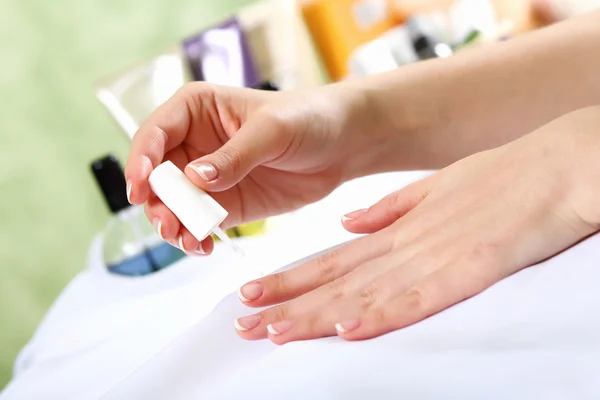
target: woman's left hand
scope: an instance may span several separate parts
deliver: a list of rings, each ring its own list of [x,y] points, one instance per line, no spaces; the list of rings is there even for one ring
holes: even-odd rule
[[[367,210],[356,211],[343,217],[344,228],[356,233],[372,233],[322,257],[291,270],[262,278],[244,285],[240,290],[240,298],[247,306],[260,307],[278,304],[259,313],[236,320],[237,333],[244,339],[260,339],[268,337],[276,344],[337,335],[349,340],[367,339],[411,325],[475,295],[502,279],[524,268],[554,255],[600,229],[600,210],[591,199],[598,198],[594,182],[600,182],[597,154],[600,148],[600,113],[598,107],[574,113],[508,145],[469,157],[388,196]]]

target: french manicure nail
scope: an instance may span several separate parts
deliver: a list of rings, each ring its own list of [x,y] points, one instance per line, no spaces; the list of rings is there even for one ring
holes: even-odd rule
[[[213,165],[206,163],[200,164],[190,164],[190,166],[193,170],[197,172],[200,177],[205,181],[210,182],[216,180],[218,176],[218,173],[216,169]]]
[[[127,198],[129,203],[131,203],[130,197],[131,195],[132,186],[132,182],[128,180],[127,182],[126,189]]]
[[[183,244],[183,238],[181,234],[178,239],[179,248],[183,251],[185,252],[186,251]]]
[[[162,231],[162,220],[161,222],[160,218],[153,218],[152,223],[156,231],[161,238],[161,239],[165,240]]]
[[[290,330],[292,326],[292,322],[290,321],[281,321],[276,323],[270,324],[267,327],[268,332],[273,335],[278,335],[283,334]]]
[[[357,210],[347,214],[341,217],[342,221],[343,222],[344,222],[356,219],[363,215],[367,213],[368,209],[360,209],[362,210]]]
[[[340,323],[336,323],[335,326],[336,330],[340,333],[347,333],[352,331],[356,329],[360,326],[360,320],[354,319],[356,320],[351,320]]]
[[[244,331],[251,330],[258,326],[260,324],[261,318],[259,315],[254,315],[250,316],[239,318],[234,321],[235,328],[240,331]]]
[[[195,251],[196,254],[202,255],[206,255],[206,253],[203,248],[202,242],[199,242],[199,243],[196,250]]]
[[[252,282],[242,286],[238,291],[238,296],[243,302],[247,302],[255,300],[259,298],[263,293],[264,288],[262,283],[258,282]]]

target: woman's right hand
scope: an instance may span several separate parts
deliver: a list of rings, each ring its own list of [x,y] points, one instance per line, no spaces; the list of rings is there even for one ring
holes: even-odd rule
[[[355,86],[344,84],[331,85],[305,92],[271,92],[219,86],[199,82],[186,85],[152,114],[135,135],[126,168],[128,196],[132,204],[145,204],[147,216],[163,239],[189,253],[207,254],[212,251],[213,244],[210,238],[200,244],[157,197],[152,193],[147,180],[153,169],[166,160],[172,161],[199,187],[208,192],[230,213],[224,224],[225,228],[293,210],[324,197],[345,180],[385,169],[386,154],[390,151],[387,129],[383,127],[386,118],[381,116],[369,105],[368,94]]]

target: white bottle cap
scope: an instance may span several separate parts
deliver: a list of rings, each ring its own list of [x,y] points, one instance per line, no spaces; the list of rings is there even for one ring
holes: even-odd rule
[[[186,177],[184,173],[170,161],[166,161],[153,170],[149,178],[149,183],[152,190],[197,240],[201,241],[214,232],[221,236],[222,232],[219,226],[229,214],[226,210],[208,194],[198,187]]]

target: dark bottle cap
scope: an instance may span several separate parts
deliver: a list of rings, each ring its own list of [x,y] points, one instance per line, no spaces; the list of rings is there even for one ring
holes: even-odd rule
[[[126,183],[124,173],[116,157],[108,155],[92,162],[91,167],[92,171],[97,182],[112,213],[116,213],[131,206],[127,198]]]
[[[270,81],[264,81],[254,87],[255,89],[269,91],[279,91],[279,89],[275,84],[274,82]]]

